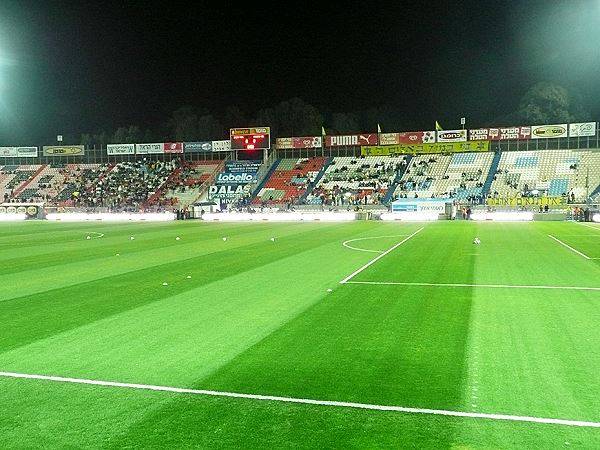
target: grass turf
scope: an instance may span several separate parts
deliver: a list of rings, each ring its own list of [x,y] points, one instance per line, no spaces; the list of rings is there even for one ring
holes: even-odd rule
[[[314,399],[600,422],[600,290],[514,288],[509,286],[600,287],[600,234],[598,225],[569,223],[503,223],[445,222],[422,224],[373,222],[268,224],[213,224],[191,221],[153,224],[60,224],[41,222],[0,225],[0,371],[36,374]],[[126,447],[277,448],[552,448],[569,445],[595,449],[600,442],[600,429],[403,413],[147,391],[0,377],[0,445],[5,448],[121,448]],[[421,228],[419,232],[369,266],[372,260]],[[346,285],[338,283],[362,268]],[[473,237],[480,236],[482,245],[472,245]],[[353,283],[412,283],[416,284],[357,284]]]

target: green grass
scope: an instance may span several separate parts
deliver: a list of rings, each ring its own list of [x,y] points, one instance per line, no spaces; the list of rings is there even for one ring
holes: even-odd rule
[[[0,226],[0,371],[306,399],[600,422],[600,290],[581,290],[572,287],[600,288],[600,226],[592,224],[562,223],[479,223],[473,222],[395,223],[364,221],[349,223],[240,224],[183,222],[130,224],[30,222]],[[348,408],[0,377],[0,448],[449,448],[454,449],[599,448],[600,428]],[[421,231],[385,255],[380,255],[423,227]],[[473,237],[480,236],[482,245],[472,245]]]

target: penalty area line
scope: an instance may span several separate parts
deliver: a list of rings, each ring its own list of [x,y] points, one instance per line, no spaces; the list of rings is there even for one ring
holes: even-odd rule
[[[136,389],[211,396],[237,398],[267,401],[338,407],[406,413],[435,415],[496,420],[501,420],[517,422],[528,422],[569,426],[600,428],[600,422],[538,417],[501,414],[481,413],[458,411],[435,409],[419,408],[337,401],[333,401],[262,395],[183,388],[96,380],[27,374],[8,372],[0,372],[0,376],[10,378],[41,380],[57,382],[112,387]]]
[[[577,222],[581,225],[592,229],[598,231],[600,231],[600,226],[597,226],[580,222]]]
[[[338,283],[342,284],[347,283],[349,280],[380,259],[410,239],[424,229],[424,227],[422,227],[416,231],[410,235],[409,235],[404,239],[376,257]]]
[[[548,233],[548,237],[549,237],[567,248],[577,254],[583,257],[588,260],[591,259],[590,257],[577,250],[565,243],[559,239],[549,234]]]
[[[535,285],[515,285],[493,284],[477,284],[455,283],[438,283],[416,282],[396,282],[374,281],[347,281],[346,284],[384,285],[415,286],[448,287],[452,288],[456,287],[469,288],[484,288],[527,289],[550,289],[561,290],[559,289],[574,290],[600,291],[600,287],[570,286],[557,286]]]

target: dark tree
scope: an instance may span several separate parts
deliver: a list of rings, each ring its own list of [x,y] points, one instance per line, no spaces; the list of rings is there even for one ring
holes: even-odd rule
[[[321,126],[323,125],[323,118],[320,112],[316,108],[309,104],[298,98],[294,98],[282,102],[273,108],[268,108],[260,111],[257,115],[255,125],[271,126],[271,134],[278,137],[291,136],[320,135]]]
[[[552,83],[544,82],[540,82],[527,91],[521,100],[519,106],[516,116],[524,124],[529,124],[533,125],[557,123],[567,123],[588,120],[590,114],[586,114],[581,105],[581,102],[577,102],[575,98],[566,88]]]
[[[358,133],[362,132],[361,127],[359,124],[359,116],[354,113],[333,113],[332,118],[331,129],[333,134],[351,134]]]

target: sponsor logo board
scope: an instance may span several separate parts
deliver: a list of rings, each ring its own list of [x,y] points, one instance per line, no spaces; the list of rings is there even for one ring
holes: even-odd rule
[[[219,140],[217,141],[211,141],[212,145],[212,151],[214,152],[227,151],[231,151],[231,141],[229,140]]]
[[[246,161],[225,161],[225,168],[224,172],[235,173],[256,173],[260,168],[263,162],[255,160],[250,160]]]
[[[572,137],[596,136],[596,122],[588,122],[586,123],[575,123],[569,124],[569,136]]]
[[[17,156],[22,157],[37,157],[38,155],[38,147],[17,147]]]
[[[435,132],[424,132],[418,131],[420,132],[407,132],[399,133],[399,144],[418,144],[431,142],[435,142]]]
[[[446,202],[447,203],[452,201],[449,199],[441,198],[431,199],[426,198],[422,199],[398,199],[392,202],[391,212],[417,212],[422,213],[426,212],[431,213],[445,213]]]
[[[0,205],[0,215],[15,214],[25,214],[27,218],[35,218],[39,215],[37,214],[43,210],[38,204],[32,204],[26,203],[14,204],[4,203]]]
[[[500,140],[510,140],[531,139],[531,127],[502,127],[500,128],[486,128],[469,130],[469,140],[491,140],[495,141]]]
[[[532,133],[531,137],[534,139],[547,138],[554,138],[567,137],[568,131],[568,126],[565,124],[559,124],[557,125],[548,125],[532,126],[531,129]]]
[[[545,206],[561,205],[565,204],[565,200],[561,197],[520,197],[516,198],[488,198],[485,203],[490,206],[524,206],[528,205]]]
[[[256,182],[256,172],[252,173],[241,172],[241,173],[222,172],[216,175],[215,183],[220,184],[229,184],[233,183],[240,184],[247,184]]]
[[[14,157],[18,156],[17,149],[17,147],[0,147],[0,157]]]
[[[183,143],[181,142],[165,142],[167,143],[163,143],[163,147],[164,153],[183,153]]]
[[[43,156],[79,156],[84,154],[84,145],[72,145],[70,146],[43,146]]]
[[[253,128],[234,128],[230,129],[230,136],[239,135],[243,135],[266,134],[270,134],[270,127],[255,127]]]
[[[294,137],[292,142],[293,148],[320,148],[322,145],[322,137],[318,136],[311,137]]]
[[[248,185],[236,184],[227,184],[225,185],[211,185],[209,188],[209,198],[232,199],[238,198],[242,197],[250,192],[250,188]]]
[[[142,144],[135,144],[136,154],[160,154],[164,153],[163,143],[146,143]]]
[[[135,144],[107,144],[107,155],[114,155],[131,154],[135,154]]]
[[[379,136],[379,145],[391,145],[398,144],[400,143],[399,138],[399,134],[401,133],[380,133]]]
[[[321,148],[323,140],[321,136],[307,136],[305,137],[300,137],[278,138],[276,141],[277,148],[282,149],[290,149],[294,148],[298,149],[309,148]]]
[[[183,149],[185,153],[200,152],[210,152],[231,151],[231,144],[230,140],[219,140],[217,141],[207,141],[187,142],[183,143]]]
[[[325,139],[326,139],[325,144],[327,147],[344,146],[352,146],[377,145],[378,141],[378,134],[361,134],[359,135],[352,135],[330,136],[326,136]]]
[[[277,148],[282,149],[289,149],[293,148],[293,138],[291,137],[287,137],[285,138],[277,138],[276,141]]]
[[[489,151],[490,146],[488,141],[467,141],[469,142],[446,143],[410,144],[405,144],[382,146],[361,146],[361,155],[368,156],[401,155],[410,154],[410,155],[433,153],[448,153],[471,152]]]
[[[467,130],[462,129],[460,130],[449,130],[437,131],[437,142],[463,142],[467,140]]]
[[[413,132],[385,133],[379,134],[379,145],[409,144],[431,143],[436,142],[435,131],[417,131]]]
[[[209,152],[213,151],[212,141],[201,141],[197,142],[184,142],[184,150],[187,154],[187,152]]]

